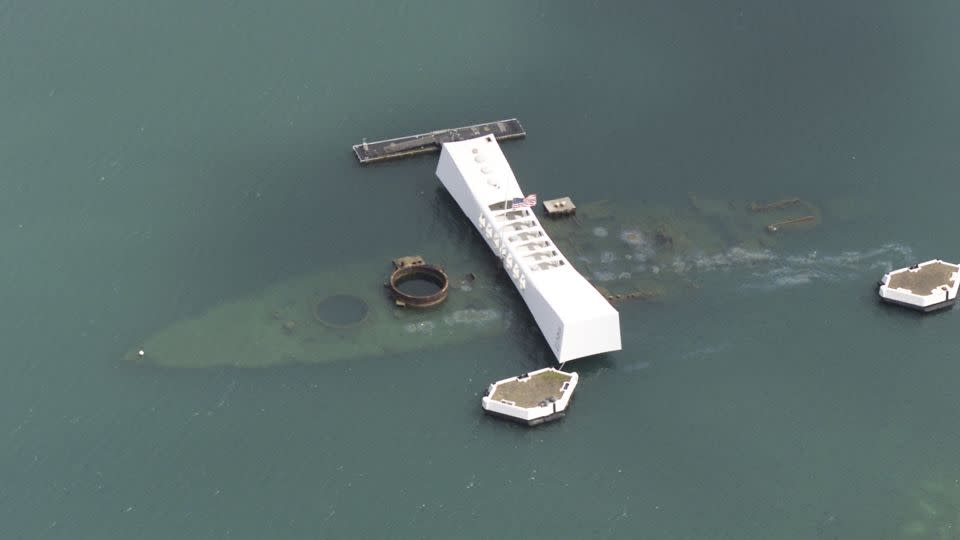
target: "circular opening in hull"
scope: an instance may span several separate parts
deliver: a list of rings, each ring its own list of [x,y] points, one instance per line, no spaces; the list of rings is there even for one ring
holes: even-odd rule
[[[322,299],[314,306],[313,315],[317,321],[325,325],[336,328],[345,328],[355,326],[363,322],[368,314],[368,305],[363,299],[347,294],[337,294]]]
[[[426,279],[421,277],[416,277],[397,283],[397,289],[406,295],[422,297],[434,295],[441,291],[443,287],[443,283],[437,283],[437,280]]]

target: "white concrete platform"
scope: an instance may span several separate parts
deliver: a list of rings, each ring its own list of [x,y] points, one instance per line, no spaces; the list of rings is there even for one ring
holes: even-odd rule
[[[526,303],[557,360],[561,363],[588,356],[621,349],[619,314],[601,294],[574,268],[549,237],[530,207],[512,208],[512,201],[525,197],[511,169],[494,136],[487,136],[443,144],[436,175],[474,225],[495,255],[501,259],[505,270]]]
[[[926,312],[933,311],[949,307],[956,301],[960,280],[960,265],[945,262],[937,258],[906,268],[902,268],[885,274],[881,280],[878,293],[883,301]]]
[[[495,382],[489,386],[486,394],[482,399],[482,407],[489,413],[531,425],[536,425],[563,417],[578,381],[578,373],[568,373],[552,368],[544,368],[539,370]]]

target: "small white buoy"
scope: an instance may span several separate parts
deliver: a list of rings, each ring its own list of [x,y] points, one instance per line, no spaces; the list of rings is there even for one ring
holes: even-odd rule
[[[141,350],[138,351],[138,356],[140,357],[144,357],[145,355],[145,351],[141,349]]]

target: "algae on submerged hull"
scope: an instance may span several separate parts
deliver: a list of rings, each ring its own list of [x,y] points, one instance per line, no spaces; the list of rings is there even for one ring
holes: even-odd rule
[[[390,271],[380,262],[354,264],[277,283],[257,292],[210,308],[199,317],[176,321],[145,340],[126,356],[131,361],[169,367],[196,368],[224,366],[265,367],[293,363],[319,363],[355,357],[369,357],[465,342],[485,335],[502,333],[507,324],[507,315],[521,298],[500,270],[492,271],[491,254],[484,253],[488,260],[457,264],[446,269],[451,278],[449,298],[437,307],[422,309],[396,307],[382,286]],[[611,300],[675,297],[697,288],[704,273],[776,262],[778,257],[770,251],[782,237],[766,231],[765,224],[816,209],[807,205],[769,212],[751,212],[749,204],[691,197],[691,203],[684,207],[601,201],[579,205],[574,218],[542,219],[544,227],[573,266]],[[487,273],[476,272],[477,266],[491,268]],[[468,273],[480,278],[460,281]]]
[[[451,277],[451,293],[447,301],[437,307],[420,310],[396,307],[381,284],[387,273],[381,264],[347,266],[333,271],[302,276],[274,284],[261,291],[212,307],[198,317],[176,321],[146,339],[125,357],[131,361],[167,367],[196,368],[225,366],[254,368],[293,363],[320,363],[355,357],[368,357],[461,342],[502,331],[506,318],[505,299],[489,284],[460,282],[458,277]],[[330,300],[339,305],[346,319],[328,321]]]
[[[799,199],[788,199],[790,204],[766,205],[690,196],[688,205],[678,207],[621,201],[596,201],[579,204],[576,216],[543,220],[544,227],[570,261],[611,300],[635,298],[646,299],[676,295],[699,288],[698,277],[705,271],[747,267],[773,261],[776,257],[770,250],[794,231],[785,230],[773,235],[767,225],[813,215],[812,220],[794,228],[799,231],[819,223],[820,213],[815,207]],[[757,210],[769,206],[769,210]]]
[[[903,538],[920,540],[925,539],[953,539],[960,538],[960,481],[946,479],[942,481],[930,481],[924,482],[917,488],[912,491],[912,499],[906,519],[901,523],[900,530]]]

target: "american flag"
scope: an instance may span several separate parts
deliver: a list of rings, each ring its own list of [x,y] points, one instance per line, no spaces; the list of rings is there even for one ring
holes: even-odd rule
[[[512,209],[531,207],[535,207],[537,203],[537,194],[530,194],[525,197],[521,198],[514,198],[512,202]]]

